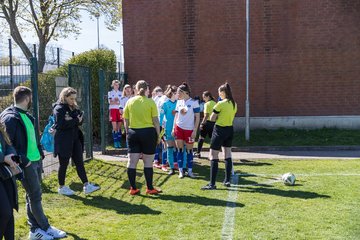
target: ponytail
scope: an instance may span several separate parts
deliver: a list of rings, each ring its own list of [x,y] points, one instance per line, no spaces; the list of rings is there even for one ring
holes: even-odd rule
[[[149,86],[145,80],[140,80],[136,83],[135,87],[137,91],[137,94],[143,96],[145,96],[146,90],[147,90]]]
[[[11,142],[9,137],[6,131],[5,127],[1,122],[0,125],[0,132],[3,137],[5,141],[8,145],[11,145]]]
[[[224,91],[227,99],[232,102],[233,106],[234,109],[235,107],[235,102],[233,98],[231,89],[230,85],[226,82],[226,83],[222,85],[219,87],[219,91]]]
[[[189,96],[191,91],[189,85],[185,82],[183,82],[178,88],[182,91],[188,94]]]

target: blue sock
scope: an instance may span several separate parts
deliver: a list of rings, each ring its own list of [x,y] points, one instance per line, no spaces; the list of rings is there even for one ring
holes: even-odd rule
[[[189,169],[192,169],[193,167],[193,152],[192,150],[188,150],[187,153],[187,165]]]
[[[178,152],[176,147],[175,149],[174,147],[173,154],[174,163],[178,163],[177,156]]]
[[[182,156],[183,154],[183,163],[181,167],[184,168],[188,167],[187,166],[187,154],[186,145],[184,149]],[[180,169],[180,165],[179,163],[179,167]]]
[[[183,157],[184,159],[183,149],[178,149],[177,154],[178,167],[181,168],[183,168]]]
[[[174,147],[168,147],[167,152],[167,158],[171,169],[175,168],[174,167]]]
[[[121,131],[120,131],[116,133],[117,135],[117,142],[119,143],[119,147],[121,147],[121,143],[122,135]]]
[[[115,148],[117,145],[117,133],[113,131],[112,134],[113,139],[114,143]]]
[[[167,151],[168,150],[164,149],[162,151],[162,164],[165,165],[167,161]]]
[[[160,150],[159,146],[156,146],[155,156],[154,157],[154,161],[158,161],[159,159],[159,154]]]

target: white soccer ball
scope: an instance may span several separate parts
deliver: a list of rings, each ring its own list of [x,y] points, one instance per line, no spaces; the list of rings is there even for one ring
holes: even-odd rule
[[[296,178],[294,174],[290,173],[285,173],[287,174],[282,175],[282,180],[285,185],[291,186],[295,184]]]

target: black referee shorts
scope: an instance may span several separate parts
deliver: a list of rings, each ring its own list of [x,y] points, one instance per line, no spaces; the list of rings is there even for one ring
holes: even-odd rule
[[[149,155],[154,154],[155,154],[155,152],[157,141],[157,134],[155,128],[151,127],[150,128],[132,129],[131,128],[128,130],[128,134],[127,138],[128,142],[128,152],[131,153],[141,153]]]
[[[206,136],[209,136],[210,139],[212,136],[213,131],[215,123],[216,122],[206,121],[206,122],[203,127],[200,131],[200,135],[202,138],[206,138]]]
[[[231,147],[232,145],[233,136],[234,132],[233,130],[233,126],[222,127],[217,125],[215,125],[212,135],[211,140],[210,148],[214,150],[220,151],[221,149],[221,147]]]

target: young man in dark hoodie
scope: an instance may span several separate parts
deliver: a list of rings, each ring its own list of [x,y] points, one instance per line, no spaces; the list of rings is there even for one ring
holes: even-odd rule
[[[22,184],[26,192],[26,201],[28,220],[30,227],[29,239],[47,239],[61,238],[66,236],[66,233],[54,227],[50,226],[48,219],[45,215],[43,210],[41,201],[42,197],[41,183],[42,163],[44,156],[42,149],[35,134],[34,119],[28,111],[31,107],[32,101],[32,90],[23,86],[19,86],[14,89],[13,95],[14,99],[14,106],[9,107],[2,112],[0,116],[1,120],[6,127],[10,139],[18,155],[20,156],[21,162],[20,166],[23,168],[24,176]]]

